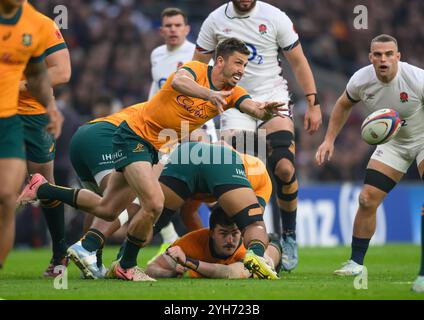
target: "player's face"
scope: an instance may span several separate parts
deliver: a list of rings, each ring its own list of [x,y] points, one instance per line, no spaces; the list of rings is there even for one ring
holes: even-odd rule
[[[381,79],[388,81],[392,80],[396,75],[398,68],[398,63],[400,59],[400,54],[395,43],[393,42],[374,42],[371,47],[371,52],[369,58],[375,69],[377,76]]]
[[[256,0],[232,0],[233,4],[237,11],[244,13],[248,12],[253,9],[256,3]]]
[[[163,17],[162,24],[160,28],[160,32],[165,41],[166,45],[173,47],[177,47],[183,44],[187,36],[190,31],[190,27],[185,24],[184,17],[181,15],[176,15],[174,16],[167,16]]]
[[[241,233],[235,224],[230,226],[222,226],[217,224],[215,228],[211,232],[211,236],[213,240],[214,244],[214,248],[216,253],[223,256],[228,256],[233,255],[236,250],[240,242],[241,237]]]
[[[221,57],[217,58],[220,59],[223,67],[222,71],[224,80],[226,86],[235,87],[241,79],[244,74],[248,61],[248,56],[238,52],[235,52],[226,59]]]

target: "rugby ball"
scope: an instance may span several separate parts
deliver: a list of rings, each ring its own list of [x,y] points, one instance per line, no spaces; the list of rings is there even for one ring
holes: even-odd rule
[[[401,127],[401,120],[399,116],[398,112],[392,109],[381,109],[374,112],[367,117],[363,122],[361,128],[361,134],[364,141],[371,145],[383,144],[389,141],[396,136],[399,131]]]

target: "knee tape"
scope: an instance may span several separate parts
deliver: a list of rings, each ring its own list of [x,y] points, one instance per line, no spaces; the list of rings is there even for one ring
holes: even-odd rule
[[[294,135],[289,131],[280,131],[267,135],[266,139],[267,145],[268,164],[273,173],[277,165],[280,160],[284,158],[289,160],[294,166],[295,154],[295,150]]]
[[[276,189],[277,196],[280,200],[289,202],[294,200],[297,198],[298,194],[298,184],[297,179],[295,174],[294,174],[291,180],[287,183],[282,182],[277,176],[275,178],[277,186],[277,191]]]
[[[256,203],[249,206],[242,210],[233,217],[234,220],[236,224],[240,231],[242,231],[249,225],[255,222],[262,221],[263,221],[263,216],[262,209],[259,204]]]

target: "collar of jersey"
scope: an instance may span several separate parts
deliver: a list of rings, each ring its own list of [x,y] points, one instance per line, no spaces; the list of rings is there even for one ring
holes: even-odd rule
[[[210,88],[215,91],[220,91],[213,85],[212,78],[212,68],[213,68],[212,66],[208,66],[208,72],[207,70],[209,85],[210,83]]]
[[[218,259],[225,260],[229,258],[235,254],[235,253],[239,248],[242,244],[243,242],[241,237],[240,240],[240,241],[237,247],[232,255],[224,256],[225,255],[220,255],[215,251],[214,246],[214,242],[212,238],[210,236],[209,238],[209,249],[212,257]]]
[[[254,16],[258,9],[259,3],[257,0],[255,7],[252,10],[247,13],[243,15],[241,15],[237,14],[235,10],[232,2],[228,2],[226,7],[225,10],[225,15],[230,19],[246,19]]]
[[[13,17],[9,18],[4,18],[0,16],[0,24],[9,25],[15,25],[19,20],[22,14],[22,6],[21,6]]]

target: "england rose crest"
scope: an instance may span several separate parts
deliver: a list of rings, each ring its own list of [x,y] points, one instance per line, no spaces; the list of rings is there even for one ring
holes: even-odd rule
[[[402,92],[401,94],[400,92],[400,99],[402,103],[404,103],[408,102],[408,100],[409,98],[407,93],[406,92]]]
[[[260,26],[259,24],[259,31],[261,35],[266,34],[267,32],[267,26],[265,24],[261,24]]]

